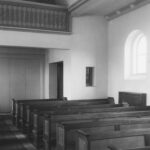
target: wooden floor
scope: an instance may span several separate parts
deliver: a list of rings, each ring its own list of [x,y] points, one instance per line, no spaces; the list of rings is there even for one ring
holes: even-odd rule
[[[37,150],[28,140],[25,135],[24,135],[20,132],[19,132],[17,128],[15,128],[12,124],[10,117],[2,116],[0,114],[0,150]]]

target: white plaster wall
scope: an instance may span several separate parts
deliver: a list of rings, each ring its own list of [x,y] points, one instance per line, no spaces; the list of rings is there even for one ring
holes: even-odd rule
[[[107,36],[107,23],[104,19],[103,17],[95,16],[86,16],[82,17],[77,17],[73,19],[73,32],[72,36],[71,57],[71,98],[74,99],[95,98],[106,97],[107,95]],[[92,87],[86,87],[85,82],[85,70],[86,66],[91,66],[95,67],[95,85]]]
[[[82,17],[73,18],[73,33],[69,35],[64,34],[42,33],[26,32],[16,31],[12,31],[0,30],[0,45],[30,47],[35,47],[44,48],[48,49],[47,52],[45,64],[45,84],[44,89],[45,97],[48,98],[49,96],[49,63],[57,62],[60,61],[64,61],[64,96],[68,97],[68,99],[96,98],[105,97],[107,96],[107,39],[106,35],[107,31],[107,23],[104,18],[97,16],[86,16]],[[94,87],[85,87],[85,66],[91,66],[95,67],[95,83],[96,83]]]
[[[149,101],[150,95],[150,55],[149,51],[148,52],[148,63],[147,61],[148,67],[147,66],[148,70],[147,76],[145,79],[141,80],[125,80],[124,77],[124,49],[126,40],[129,34],[134,30],[138,29],[144,32],[148,39],[148,42],[150,42],[150,23],[149,19],[150,9],[150,5],[148,5],[141,8],[122,16],[109,22],[109,53],[108,57],[109,61],[108,70],[109,77],[108,78],[108,95],[110,96],[114,96],[117,101],[118,99],[118,91],[128,91],[141,92],[145,92],[148,94],[147,101],[148,99],[148,104],[150,104],[150,99]],[[148,44],[148,50],[149,50],[150,44],[149,46]]]
[[[46,68],[45,85],[46,92],[45,93],[46,97],[48,97],[49,90],[48,86],[49,82],[49,78],[48,63],[52,63],[60,61],[64,61],[64,96],[69,98],[67,99],[81,99],[102,98],[107,97],[107,23],[103,17],[93,16],[85,16],[83,17],[79,17],[73,18],[73,34],[71,35],[70,46],[71,44],[70,50],[50,49],[47,52]],[[91,66],[95,67],[95,85],[92,87],[86,87],[85,82],[85,70],[86,66]]]
[[[61,34],[47,33],[40,33],[30,32],[12,31],[0,30],[0,45],[13,46],[21,46],[30,47],[47,48],[54,48],[69,49],[70,47],[70,34],[66,34],[60,33]]]

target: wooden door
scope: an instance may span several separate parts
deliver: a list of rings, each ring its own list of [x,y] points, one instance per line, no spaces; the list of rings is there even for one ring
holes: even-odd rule
[[[57,65],[57,98],[63,98],[63,62],[58,62]]]

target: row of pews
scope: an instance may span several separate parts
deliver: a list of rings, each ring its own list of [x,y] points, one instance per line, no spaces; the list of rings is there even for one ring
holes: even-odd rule
[[[128,150],[132,149],[139,150],[150,150],[150,106],[146,106],[146,94],[142,93],[137,93],[119,92],[119,104],[115,104],[113,98],[98,99],[88,100],[74,100],[68,101],[60,99],[28,100],[13,100],[13,121],[14,125],[18,127],[22,132],[28,136],[28,137],[38,149],[49,150]],[[127,101],[130,106],[127,105]]]

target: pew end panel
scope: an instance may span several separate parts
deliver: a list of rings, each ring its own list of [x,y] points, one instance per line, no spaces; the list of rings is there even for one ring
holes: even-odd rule
[[[77,134],[76,143],[75,150],[90,150],[90,145],[91,147],[89,140],[89,135],[85,132],[82,130],[77,130],[76,133]]]
[[[17,113],[16,108],[16,100],[14,99],[12,99],[11,103],[12,101],[12,120],[14,125],[16,125],[16,111]]]
[[[52,138],[53,131],[52,130],[53,126],[52,128],[53,125],[50,116],[49,119],[47,115],[46,115],[43,122],[43,140],[44,150],[51,150],[53,146],[54,148],[56,144],[55,141],[56,140]]]
[[[56,149],[59,150],[69,150],[69,149],[71,150],[73,146],[74,148],[75,146],[75,142],[73,141],[75,141],[77,136],[75,131],[74,129],[70,131],[69,129],[67,130],[66,130],[64,125],[62,124],[64,123],[57,123],[56,126]]]
[[[45,121],[45,117],[43,116],[46,116],[42,113],[37,111],[38,112],[33,112],[33,128],[31,129],[32,131],[33,142],[35,146],[39,148],[45,145],[43,144],[46,143],[46,140],[49,139],[49,135],[48,133],[52,131],[48,129],[51,129],[51,124],[49,124],[49,120],[46,119]],[[43,136],[45,137],[43,141]],[[48,147],[47,145],[46,147]]]
[[[66,136],[64,126],[62,124],[58,124],[57,122],[56,129],[56,140],[57,138],[56,143],[56,147],[57,145],[56,149],[59,150],[65,150],[65,146],[67,144],[63,142],[65,142],[65,134]]]
[[[43,133],[43,140],[45,145],[44,147],[48,148],[43,150],[48,150],[52,149],[52,147],[56,148],[56,137],[57,135],[56,130],[57,122],[56,124],[57,120],[56,122],[57,119],[55,119],[55,116],[53,116],[45,115],[44,120],[44,124],[43,128],[44,126]],[[65,132],[64,134],[63,130],[60,130],[61,133],[59,134],[63,135],[59,138],[59,140],[62,146],[62,143],[64,143],[64,139],[63,139]],[[58,119],[59,124],[62,120],[61,118],[60,120]]]

